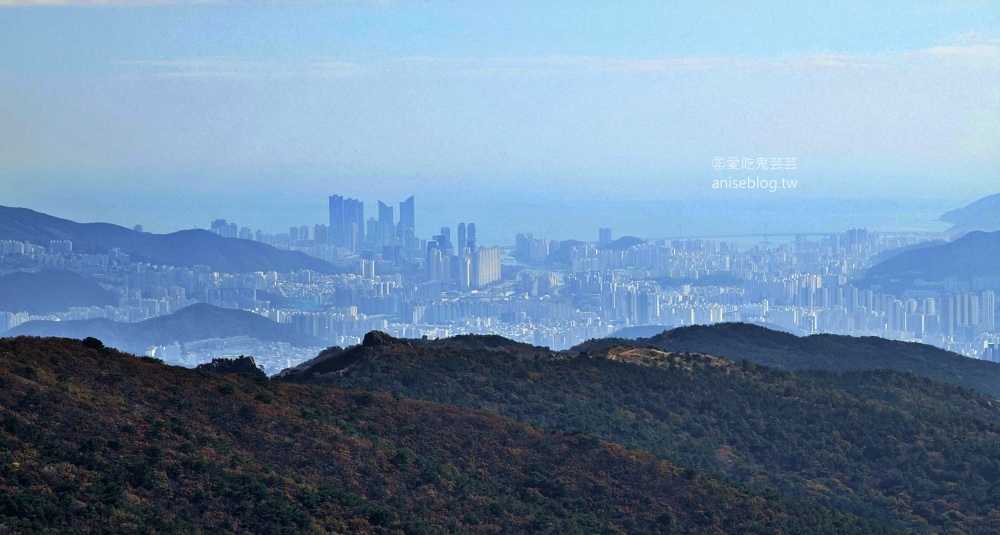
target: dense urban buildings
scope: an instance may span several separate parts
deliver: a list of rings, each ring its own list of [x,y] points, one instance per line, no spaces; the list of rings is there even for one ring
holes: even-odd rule
[[[666,327],[734,321],[753,322],[799,334],[840,333],[926,342],[974,357],[997,360],[996,292],[1000,291],[1000,278],[951,279],[936,287],[894,293],[866,286],[862,277],[880,253],[924,241],[929,235],[880,233],[857,228],[827,235],[800,235],[783,242],[682,239],[612,239],[611,228],[599,228],[596,242],[560,242],[524,233],[513,236],[514,246],[477,245],[475,222],[457,222],[428,237],[415,236],[415,198],[399,202],[398,221],[392,205],[378,201],[377,216],[365,219],[364,202],[335,194],[329,197],[329,224],[292,225],[287,234],[265,234],[221,219],[211,222],[211,231],[231,239],[253,239],[283,249],[298,250],[344,267],[345,274],[327,275],[306,271],[287,273],[221,273],[206,265],[192,269],[135,262],[115,248],[98,255],[76,253],[68,240],[42,244],[0,241],[0,261],[27,267],[69,269],[96,279],[119,294],[118,306],[76,308],[44,318],[61,320],[95,318],[134,322],[170,313],[195,302],[255,312],[333,345],[355,345],[369,330],[378,329],[400,337],[439,337],[465,333],[495,333],[517,340],[560,349],[625,328],[645,325]],[[152,347],[150,353],[190,366],[214,357],[243,353],[258,355],[273,372],[315,355],[315,348],[258,347],[251,337]],[[38,316],[11,309],[0,313],[0,333]]]

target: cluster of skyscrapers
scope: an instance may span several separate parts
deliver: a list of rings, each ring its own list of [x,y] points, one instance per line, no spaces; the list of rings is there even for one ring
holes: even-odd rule
[[[596,242],[546,240],[529,233],[518,234],[501,266],[501,248],[478,245],[476,224],[466,222],[444,227],[424,240],[415,235],[413,196],[395,206],[379,201],[377,217],[366,218],[362,201],[341,196],[329,197],[329,222],[289,228],[287,233],[267,235],[218,219],[211,226],[219,235],[253,239],[339,263],[344,273],[324,275],[305,270],[286,273],[221,273],[209,266],[186,268],[133,262],[117,248],[100,254],[81,254],[67,241],[52,241],[47,246],[0,240],[0,262],[46,269],[68,269],[106,282],[121,297],[117,306],[75,308],[49,317],[32,317],[20,310],[0,311],[0,332],[32,319],[108,319],[132,322],[167,314],[195,302],[253,311],[334,345],[356,344],[373,328],[403,337],[444,336],[466,333],[491,333],[560,350],[624,327],[651,325],[666,327],[733,321],[757,322],[798,333],[838,333],[925,342],[982,359],[1000,360],[995,293],[1000,292],[1000,277],[953,279],[896,293],[863,284],[864,274],[884,251],[907,247],[926,240],[930,236],[869,233],[865,228],[818,236],[798,235],[794,241],[750,245],[695,239],[646,241],[626,236],[613,240],[610,228],[599,229]],[[316,354],[289,347],[247,346],[248,341],[225,339],[171,349],[164,354],[184,353],[176,361],[191,364],[232,351],[275,356],[267,362],[273,372]]]
[[[393,207],[381,201],[378,202],[378,218],[372,217],[365,222],[363,201],[334,194],[329,197],[329,243],[360,255],[360,271],[363,276],[374,277],[377,265],[386,261],[407,272],[406,264],[410,264],[410,271],[422,272],[427,281],[440,281],[444,288],[453,287],[463,289],[481,288],[500,280],[500,250],[496,247],[477,248],[475,223],[459,223],[454,241],[450,227],[441,227],[440,233],[427,240],[421,240],[415,234],[415,203],[413,195],[399,203],[399,221],[395,221]]]
[[[329,231],[328,247],[359,259],[361,280],[373,280],[382,275],[398,274],[418,285],[415,291],[398,295],[405,285],[388,289],[385,294],[401,301],[391,306],[359,306],[361,312],[388,312],[415,322],[439,322],[453,327],[462,323],[475,330],[488,321],[491,329],[525,341],[518,331],[509,331],[501,325],[508,324],[545,334],[543,341],[555,347],[573,343],[574,337],[594,334],[591,328],[654,324],[675,326],[726,321],[760,321],[800,333],[874,334],[889,338],[924,341],[970,355],[986,356],[985,349],[996,343],[996,281],[946,281],[945,287],[894,295],[855,285],[880,251],[911,245],[922,238],[878,236],[862,228],[826,235],[817,243],[800,234],[793,242],[756,248],[741,253],[727,243],[695,240],[625,243],[613,242],[611,228],[599,228],[597,243],[551,241],[526,233],[517,234],[508,273],[501,273],[500,249],[477,246],[475,224],[459,224],[455,235],[449,226],[427,240],[419,240],[413,233],[413,197],[400,204],[400,220],[394,221],[393,208],[380,201],[377,218],[369,218],[362,234],[363,204],[356,200],[333,195],[330,199],[330,225],[316,231],[317,241]],[[501,295],[512,289],[528,300],[485,310],[475,302],[486,294],[461,291],[487,288]],[[676,291],[677,283],[687,280],[696,285],[688,290]],[[233,232],[232,226],[218,225],[221,232]],[[718,284],[704,284],[716,276]]]
[[[393,207],[381,201],[378,202],[378,218],[369,218],[366,225],[363,201],[338,195],[329,196],[329,222],[327,243],[347,249],[355,253],[366,251],[381,251],[383,247],[405,246],[415,238],[415,201],[413,196],[399,203],[399,221],[395,223]]]
[[[329,216],[328,224],[315,224],[311,234],[309,226],[291,227],[288,233],[266,234],[259,230],[254,233],[248,228],[238,229],[236,224],[219,219],[212,222],[210,230],[224,237],[250,239],[285,249],[293,248],[331,262],[354,263],[358,266],[358,273],[367,278],[389,273],[399,273],[428,281],[440,282],[442,290],[483,288],[500,280],[501,253],[499,247],[480,247],[477,243],[475,223],[459,223],[454,240],[450,227],[446,226],[430,239],[421,239],[415,233],[415,200],[413,195],[398,204],[398,221],[393,206],[379,200],[376,217],[365,218],[364,201],[339,195],[333,195],[328,198]]]

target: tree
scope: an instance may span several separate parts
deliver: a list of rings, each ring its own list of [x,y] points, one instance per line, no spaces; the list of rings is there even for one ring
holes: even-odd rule
[[[106,348],[102,341],[96,338],[92,337],[87,337],[82,340],[82,346],[93,349],[102,350]]]

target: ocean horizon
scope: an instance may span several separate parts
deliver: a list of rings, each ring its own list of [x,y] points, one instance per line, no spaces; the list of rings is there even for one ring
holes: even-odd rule
[[[442,226],[450,226],[454,236],[458,223],[476,223],[478,245],[513,245],[517,233],[532,233],[535,239],[597,241],[599,227],[611,227],[613,238],[629,235],[645,239],[668,238],[739,238],[744,243],[754,240],[746,236],[768,234],[774,237],[798,233],[837,233],[862,226],[870,231],[930,233],[946,231],[951,225],[937,220],[946,211],[966,205],[971,199],[902,198],[898,199],[734,198],[655,200],[580,200],[455,198],[415,194],[416,234],[426,240],[439,233]],[[79,203],[57,210],[45,205],[24,207],[80,222],[107,222],[129,227],[139,224],[148,232],[165,233],[194,228],[208,229],[212,221],[220,218],[251,229],[271,234],[287,232],[290,226],[310,226],[328,221],[327,196],[257,198],[250,201],[244,198],[150,199],[131,198],[120,202],[106,196],[95,204]],[[366,218],[376,216],[376,203],[364,198]],[[398,220],[398,199],[389,199]]]

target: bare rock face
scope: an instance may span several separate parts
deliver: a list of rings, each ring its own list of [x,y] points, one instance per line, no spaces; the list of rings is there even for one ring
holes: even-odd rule
[[[252,356],[241,356],[234,359],[224,358],[218,358],[212,359],[212,362],[198,365],[196,369],[217,373],[242,374],[249,374],[258,377],[266,378],[267,376],[257,364],[255,360]]]
[[[405,345],[406,343],[382,331],[370,331],[365,336],[362,342],[362,347],[373,347],[393,345]]]

